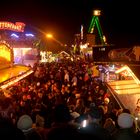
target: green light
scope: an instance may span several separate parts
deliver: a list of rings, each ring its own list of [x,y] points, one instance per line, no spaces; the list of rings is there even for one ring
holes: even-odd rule
[[[93,16],[93,17],[90,24],[88,32],[90,32],[91,34],[92,28],[94,28],[95,24],[95,16]]]
[[[100,38],[101,42],[101,44],[105,44],[103,38],[103,34],[99,20],[98,16],[97,18],[96,16],[96,24]]]
[[[101,42],[101,44],[105,44],[103,37],[103,34],[102,29],[100,24],[99,19],[97,15],[94,15],[92,18],[89,28],[88,32],[91,33],[95,32],[94,31],[95,26],[96,26],[98,31]]]

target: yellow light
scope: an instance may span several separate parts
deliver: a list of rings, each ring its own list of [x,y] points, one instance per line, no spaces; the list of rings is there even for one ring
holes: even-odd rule
[[[103,34],[103,38],[104,42],[106,42],[106,38]]]
[[[136,94],[134,95],[139,94],[140,89],[140,85],[139,85],[134,81],[136,80],[123,80],[121,81],[114,81],[107,83],[110,85],[111,89],[113,89],[115,92],[116,93],[119,95],[119,94],[123,95],[124,94]]]
[[[2,44],[0,46],[0,57],[2,57],[6,59],[7,61],[11,61],[11,56],[10,49],[7,48],[6,45]]]
[[[33,70],[30,70],[24,74],[20,76],[17,76],[14,80],[10,81],[7,83],[1,86],[0,87],[1,89],[5,89],[10,86],[14,84],[22,79],[26,77],[32,73],[33,73]]]
[[[53,38],[53,35],[51,34],[47,34],[46,37],[49,38]]]
[[[94,10],[93,12],[95,13],[92,13],[96,16],[102,15],[99,13],[102,11],[98,10]]]
[[[115,73],[119,73],[125,70],[126,70],[127,66],[123,66],[123,67],[115,71]]]

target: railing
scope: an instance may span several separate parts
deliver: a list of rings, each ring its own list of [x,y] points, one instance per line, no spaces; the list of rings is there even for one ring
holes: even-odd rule
[[[113,97],[117,103],[119,105],[120,109],[124,109],[125,107],[124,106],[119,99],[115,94],[115,90],[114,92],[113,89],[106,83],[105,83],[108,89]]]
[[[14,84],[22,79],[26,77],[32,73],[33,73],[33,69],[32,71],[31,69],[27,71],[22,73],[23,74],[17,75],[19,76],[15,76],[1,83],[0,84],[0,88],[3,89],[4,89]]]

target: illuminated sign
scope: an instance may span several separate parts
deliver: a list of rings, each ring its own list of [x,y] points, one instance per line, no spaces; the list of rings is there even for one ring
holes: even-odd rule
[[[21,22],[16,22],[15,24],[10,22],[0,22],[0,29],[5,30],[10,30],[18,32],[24,32],[24,30],[25,24]]]

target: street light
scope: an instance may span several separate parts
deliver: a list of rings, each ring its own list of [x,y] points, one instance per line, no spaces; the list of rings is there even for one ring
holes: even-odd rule
[[[53,35],[51,34],[47,34],[46,37],[49,38],[53,38]]]
[[[33,26],[30,26],[33,28],[38,31],[42,34],[45,35],[46,38],[48,38],[52,39],[56,42],[62,46],[64,46],[64,44],[60,42],[60,41],[55,38],[54,37],[51,33],[47,34],[45,32],[38,28]]]
[[[47,34],[46,37],[52,39],[56,42],[62,46],[64,46],[63,43],[62,43],[58,40],[55,38],[54,37],[52,34]]]

